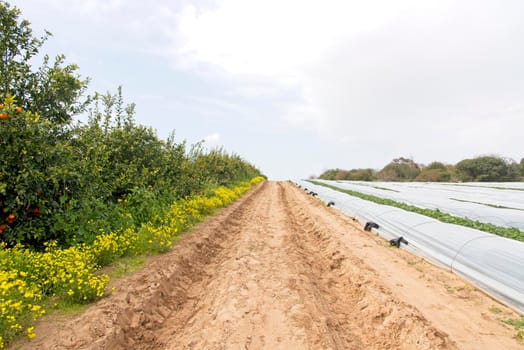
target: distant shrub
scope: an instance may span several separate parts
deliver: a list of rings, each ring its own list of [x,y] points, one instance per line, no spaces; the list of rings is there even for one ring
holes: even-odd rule
[[[431,162],[427,167],[423,168],[418,176],[413,180],[424,182],[447,182],[451,180],[451,172],[447,166],[440,162]]]
[[[512,161],[496,156],[482,156],[476,158],[461,160],[456,166],[459,178],[463,181],[495,182],[510,181],[517,181],[519,177],[519,172],[518,165]]]
[[[411,159],[401,157],[394,160],[386,166],[380,171],[376,175],[377,179],[384,181],[412,181],[419,175],[421,171],[420,166]]]

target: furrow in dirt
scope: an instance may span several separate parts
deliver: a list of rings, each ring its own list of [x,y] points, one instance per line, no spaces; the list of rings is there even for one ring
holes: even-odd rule
[[[267,182],[183,237],[173,251],[156,258],[142,270],[122,280],[113,294],[89,308],[85,313],[65,323],[58,330],[42,325],[36,331],[48,331],[45,337],[39,336],[24,349],[328,349],[445,349],[468,348],[469,343],[460,337],[460,331],[454,339],[439,320],[426,312],[423,302],[410,302],[409,295],[398,291],[398,281],[391,277],[391,268],[401,269],[400,275],[407,276],[409,268],[397,262],[391,263],[393,267],[384,268],[384,261],[395,260],[404,253],[385,248],[380,240],[368,236],[341,216],[288,183]],[[414,281],[411,285],[420,293],[430,293],[431,287],[424,287],[426,282]],[[445,299],[435,294],[435,303]]]
[[[333,337],[336,349],[452,349],[457,348],[445,333],[436,329],[413,307],[393,297],[388,288],[381,284],[376,272],[365,264],[363,260],[352,255],[350,250],[345,249],[335,235],[329,225],[319,225],[312,215],[304,210],[304,206],[300,204],[302,195],[288,189],[283,199],[288,215],[291,234],[289,248],[296,247],[296,251],[309,268],[309,280],[313,282],[313,297],[304,297],[304,300],[313,300],[324,309],[322,313],[327,319],[326,325]]]
[[[348,258],[329,242],[329,232],[325,232],[300,211],[300,202],[296,199],[290,199],[291,194],[285,185],[272,183],[267,185],[264,196],[245,208],[238,219],[240,232],[231,246],[221,252],[220,257],[208,264],[206,270],[211,274],[189,289],[192,301],[166,319],[163,326],[154,331],[155,343],[141,344],[160,349],[308,349],[363,349],[402,348],[409,349],[454,348],[446,335],[432,328],[416,310],[391,298],[384,287],[372,282],[368,275],[371,271],[359,270],[365,265]]]

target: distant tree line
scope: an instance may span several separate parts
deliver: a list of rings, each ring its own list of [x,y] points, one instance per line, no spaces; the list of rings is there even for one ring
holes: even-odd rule
[[[426,166],[415,162],[411,159],[402,157],[394,159],[380,170],[375,170],[370,168],[345,170],[341,169],[330,169],[323,172],[318,178],[328,180],[380,181],[410,181],[433,182],[491,182],[524,181],[524,157],[518,163],[513,160],[496,156],[481,156],[474,158],[462,160],[454,165],[435,161]]]

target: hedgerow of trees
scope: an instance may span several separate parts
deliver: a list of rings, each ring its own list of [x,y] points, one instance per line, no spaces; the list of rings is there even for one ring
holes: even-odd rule
[[[189,146],[183,141],[176,141],[173,133],[167,140],[160,139],[152,128],[137,124],[134,120],[134,104],[125,104],[121,88],[116,92],[86,96],[89,80],[80,76],[78,65],[67,63],[63,54],[52,59],[45,55],[39,67],[32,66],[50,33],[37,38],[33,33],[27,20],[23,19],[19,10],[4,1],[0,1],[0,165],[0,241],[9,246],[20,243],[38,248],[46,241],[53,240],[64,246],[93,241],[100,232],[108,232],[131,225],[138,225],[163,211],[176,199],[206,192],[218,185],[229,185],[260,175],[260,170],[238,156],[219,149],[205,152],[201,144]],[[87,116],[87,123],[74,123],[74,117],[80,114]]]
[[[421,165],[416,163],[410,159],[402,157],[395,159],[379,171],[375,171],[371,169],[355,169],[351,170],[333,169],[326,170],[319,177],[320,179],[333,180],[387,181],[408,181],[441,182],[471,181],[475,182],[488,181],[496,182],[513,181],[524,181],[524,158],[518,163],[510,159],[503,158],[498,156],[479,156],[479,157],[463,160],[454,165],[448,165],[441,162],[435,161],[426,166]]]

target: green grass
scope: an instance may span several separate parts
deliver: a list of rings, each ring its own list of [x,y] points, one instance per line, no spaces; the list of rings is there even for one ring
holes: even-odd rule
[[[498,314],[502,313],[502,310],[499,308],[495,306],[492,306],[488,309],[491,313]]]
[[[108,275],[110,276],[110,280],[118,279],[123,277],[129,274],[142,268],[147,261],[147,257],[142,255],[137,256],[127,256],[120,259],[115,262],[109,266],[109,270]]]
[[[73,302],[65,300],[55,301],[55,303],[49,307],[52,315],[57,317],[64,316],[74,316],[83,313],[91,304],[80,304]]]
[[[455,216],[447,213],[444,213],[437,209],[430,209],[422,208],[400,202],[390,199],[382,198],[351,190],[344,189],[331,185],[311,180],[306,180],[316,185],[323,186],[352,196],[379,204],[391,206],[430,217],[445,223],[455,224],[479,230],[515,240],[524,241],[524,233],[517,228],[512,228],[504,227],[460,217]]]

